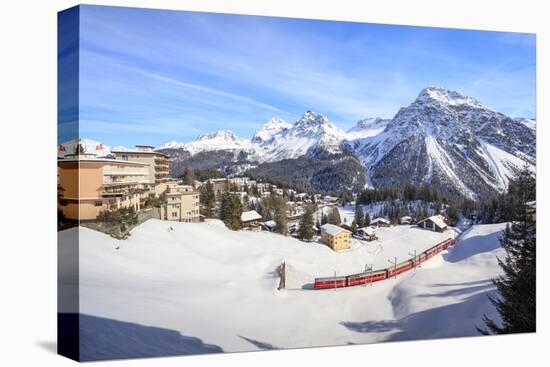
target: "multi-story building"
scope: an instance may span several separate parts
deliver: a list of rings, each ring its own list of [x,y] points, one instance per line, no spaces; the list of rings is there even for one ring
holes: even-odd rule
[[[155,151],[153,146],[141,145],[136,145],[134,150],[110,150],[115,156],[117,160],[131,161],[144,163],[148,164],[149,174],[149,184],[153,192],[153,190],[156,185],[164,183],[171,180],[169,169],[169,157],[162,153]]]
[[[186,222],[200,222],[200,203],[199,192],[195,190],[192,186],[184,185],[170,184],[164,193],[165,197],[165,201],[162,206],[161,214],[161,218],[166,220]]]
[[[72,154],[58,160],[58,207],[66,218],[74,220],[95,220],[102,210],[110,210],[133,207],[138,212],[148,195],[149,171],[147,163],[100,158],[93,154],[82,154],[78,155]]]
[[[345,229],[335,225],[327,223],[321,226],[321,240],[335,251],[338,251],[349,248],[351,243],[351,232]]]

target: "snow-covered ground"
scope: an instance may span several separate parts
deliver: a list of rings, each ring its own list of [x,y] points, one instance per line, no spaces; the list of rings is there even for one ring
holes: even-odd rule
[[[79,231],[80,241],[79,252],[80,300],[82,351],[85,360],[168,354],[184,354],[337,345],[395,340],[476,335],[483,314],[497,317],[486,296],[494,288],[490,280],[501,272],[495,257],[503,255],[497,239],[505,224],[474,226],[463,235],[455,247],[431,259],[419,269],[373,285],[331,290],[312,290],[307,284],[316,276],[360,272],[368,262],[387,268],[387,260],[393,256],[405,258],[414,247],[419,251],[449,236],[406,226],[378,230],[381,241],[368,244],[355,243],[353,249],[339,254],[320,244],[308,243],[266,232],[229,232],[219,220],[199,224],[177,223],[150,220],[133,230],[129,240],[120,241],[86,228],[74,228],[60,233],[60,246],[67,246],[64,240]],[[278,280],[276,269],[284,260],[287,264],[287,286],[292,289],[277,290]],[[61,254],[69,254],[71,249],[61,248]],[[73,308],[61,312],[76,312]]]

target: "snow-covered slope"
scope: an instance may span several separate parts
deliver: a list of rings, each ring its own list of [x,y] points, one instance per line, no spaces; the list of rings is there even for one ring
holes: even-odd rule
[[[382,341],[477,335],[475,327],[482,325],[482,314],[494,316],[494,309],[485,294],[494,290],[490,279],[501,273],[495,257],[503,255],[497,239],[505,224],[473,226],[448,253],[443,253],[423,264],[421,268],[398,277],[371,286],[322,291],[308,289],[313,276],[353,273],[364,270],[365,263],[387,266],[388,256],[406,257],[415,245],[419,249],[448,235],[402,226],[380,230],[382,240],[338,254],[320,244],[311,244],[265,232],[230,232],[218,220],[197,224],[149,220],[133,230],[129,240],[120,241],[86,228],[72,229],[60,233],[60,253],[66,254],[73,242],[62,240],[79,231],[80,313],[87,316],[81,330],[87,359],[118,358],[139,353],[158,355],[162,352],[176,354],[242,351],[367,343]],[[288,265],[288,283],[293,289],[277,290],[278,280],[275,269],[284,260]],[[70,265],[71,261],[60,261],[60,266]]]
[[[356,125],[347,131],[346,136],[346,140],[350,141],[358,139],[364,139],[370,137],[376,136],[384,130],[391,119],[384,119],[377,117],[375,118],[368,118],[358,121]]]
[[[511,175],[524,164],[523,160],[534,166],[536,134],[530,123],[508,117],[482,105],[479,101],[460,93],[435,87],[428,87],[421,91],[416,100],[406,108],[401,108],[394,118],[388,123],[384,131],[374,136],[348,142],[349,146],[362,161],[367,169],[370,185],[402,185],[407,181],[418,183],[428,183],[443,192],[455,192],[474,199],[484,195],[504,190]]]

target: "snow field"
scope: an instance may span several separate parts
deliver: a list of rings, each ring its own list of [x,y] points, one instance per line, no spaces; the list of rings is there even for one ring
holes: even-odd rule
[[[129,240],[120,241],[86,228],[75,228],[60,233],[61,237],[74,235],[77,230],[80,236],[80,314],[172,330],[194,342],[188,353],[200,353],[194,338],[227,352],[277,348],[291,348],[466,335],[478,335],[474,327],[480,324],[483,312],[493,316],[493,309],[484,294],[492,289],[489,279],[501,273],[494,256],[503,254],[496,239],[505,224],[473,226],[453,248],[429,260],[421,268],[373,285],[323,291],[300,288],[312,277],[333,275],[334,270],[343,275],[361,271],[367,261],[387,268],[387,259],[394,254],[408,252],[413,245],[430,247],[448,235],[405,226],[379,229],[383,249],[377,254],[366,246],[337,254],[324,245],[307,243],[266,232],[234,232],[227,230],[218,220],[200,224],[178,223],[150,220],[133,230]],[[92,329],[82,331],[92,352],[111,336],[107,330]],[[293,289],[277,290],[278,280],[275,270],[284,260],[287,264],[287,285]],[[135,343],[120,343],[126,348],[138,348],[149,343],[146,337],[131,334],[126,337],[135,339]],[[60,240],[61,247],[71,245]]]

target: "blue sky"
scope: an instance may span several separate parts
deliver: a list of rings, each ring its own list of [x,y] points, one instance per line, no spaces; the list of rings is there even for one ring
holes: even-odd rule
[[[512,116],[535,117],[535,35],[522,34],[295,19],[109,7],[85,6],[80,9],[80,135],[111,145],[151,144],[158,146],[170,141],[190,141],[201,133],[221,129],[231,129],[239,136],[250,138],[257,128],[274,115],[294,123],[308,108],[322,113],[345,131],[361,118],[378,116],[392,118],[399,108],[411,103],[423,87],[433,85],[464,92],[492,108]]]

